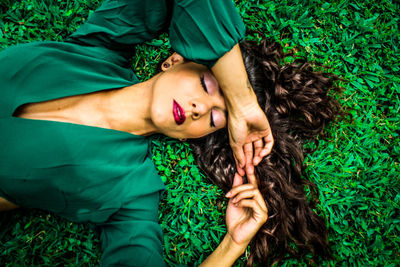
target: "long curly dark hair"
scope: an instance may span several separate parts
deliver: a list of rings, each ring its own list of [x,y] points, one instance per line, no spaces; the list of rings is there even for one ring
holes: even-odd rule
[[[310,251],[316,256],[329,257],[330,253],[327,237],[327,228],[324,220],[313,211],[318,200],[318,190],[315,184],[308,180],[302,172],[304,156],[303,143],[308,140],[316,140],[317,135],[321,133],[325,125],[336,117],[340,110],[338,102],[330,96],[329,92],[340,90],[334,84],[336,76],[314,71],[313,66],[303,58],[296,58],[292,64],[280,64],[288,54],[284,54],[281,45],[263,40],[259,46],[254,42],[245,41],[241,45],[242,54],[249,80],[258,98],[259,105],[265,112],[269,121],[275,142],[272,152],[254,169],[259,181],[259,189],[265,200],[269,213],[268,221],[263,225],[250,244],[250,255],[247,262],[247,266],[252,266],[257,262],[262,266],[273,265],[289,255],[291,257],[298,257]],[[232,151],[229,144],[228,133],[225,128],[201,139],[189,141],[199,166],[213,182],[226,192],[231,188],[236,167]],[[310,193],[308,198],[305,193],[307,187]]]

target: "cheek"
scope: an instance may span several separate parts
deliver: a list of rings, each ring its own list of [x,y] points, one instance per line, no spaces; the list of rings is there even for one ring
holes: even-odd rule
[[[204,120],[196,121],[188,125],[186,133],[188,134],[188,138],[199,138],[207,135],[212,133],[217,130],[217,128],[211,127],[209,124],[209,120],[205,118]]]

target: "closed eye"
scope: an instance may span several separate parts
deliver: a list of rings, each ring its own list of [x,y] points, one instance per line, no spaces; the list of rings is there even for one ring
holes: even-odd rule
[[[208,92],[204,79],[204,75],[203,74],[200,78],[201,84],[203,88],[205,91],[205,92],[209,93]]]
[[[204,75],[201,75],[200,80],[202,86],[205,92],[208,94],[207,86],[206,85],[204,79]],[[210,127],[215,127],[214,119],[213,118],[212,111],[209,113],[211,114],[210,117]]]

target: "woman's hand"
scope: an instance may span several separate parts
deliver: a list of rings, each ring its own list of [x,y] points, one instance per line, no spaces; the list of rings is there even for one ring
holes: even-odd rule
[[[227,231],[233,241],[240,246],[247,246],[252,239],[261,227],[268,219],[268,210],[264,200],[258,188],[257,180],[254,174],[247,174],[249,184],[243,184],[243,178],[236,172],[234,179],[232,188],[226,195],[229,199],[226,215]]]
[[[235,158],[239,174],[243,176],[245,172],[242,167],[246,166],[246,172],[253,172],[254,165],[256,165],[267,155],[271,152],[274,142],[269,123],[264,112],[261,109],[255,99],[255,103],[247,108],[245,107],[234,109],[229,113],[228,127],[230,142]]]
[[[227,233],[222,241],[217,248],[200,266],[203,267],[209,267],[220,266],[218,267],[232,266],[238,257],[243,254],[248,245],[260,228],[268,219],[268,211],[264,200],[257,186],[257,180],[253,172],[247,174],[249,184],[243,184],[243,180],[241,176],[236,173],[234,179],[232,188],[226,195],[229,199],[226,213]]]
[[[269,123],[267,117],[258,104],[257,98],[249,81],[243,61],[239,44],[236,44],[231,50],[221,57],[211,69],[218,81],[224,95],[228,111],[228,126],[230,142],[237,164],[237,169],[240,175],[244,175],[243,167],[252,168],[260,162],[262,158],[271,152],[274,142]]]

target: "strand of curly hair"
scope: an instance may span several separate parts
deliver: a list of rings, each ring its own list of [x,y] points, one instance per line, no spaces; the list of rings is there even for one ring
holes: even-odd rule
[[[318,190],[315,184],[308,180],[302,172],[304,156],[303,143],[307,140],[315,140],[322,131],[325,125],[336,117],[340,110],[338,102],[331,97],[329,92],[340,90],[334,84],[336,76],[314,71],[312,65],[302,58],[296,58],[292,64],[280,64],[286,56],[280,44],[263,40],[259,46],[254,42],[245,41],[241,45],[243,58],[250,82],[258,98],[259,105],[265,112],[269,121],[275,142],[272,152],[254,169],[259,181],[259,188],[266,202],[269,212],[269,218],[250,243],[250,254],[246,266],[253,266],[256,262],[264,266],[272,265],[287,257],[299,257],[310,251],[314,256],[327,257],[331,255],[327,238],[327,230],[325,221],[313,211],[318,200]],[[189,141],[199,165],[209,178],[225,192],[231,188],[236,167],[233,155],[229,143],[227,130],[223,129],[201,139]],[[306,198],[305,187],[309,190],[310,196]]]

